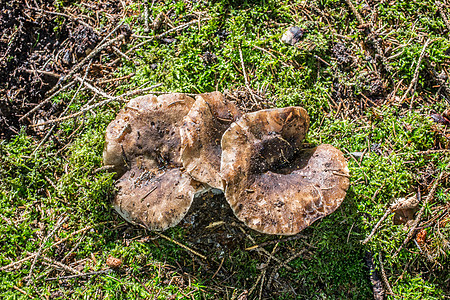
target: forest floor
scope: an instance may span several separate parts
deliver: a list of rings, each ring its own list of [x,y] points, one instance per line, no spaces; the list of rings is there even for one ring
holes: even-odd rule
[[[450,299],[450,88],[448,80],[450,61],[450,5],[445,2],[397,0],[391,1],[350,0],[280,1],[167,1],[13,0],[0,2],[0,299],[370,299]],[[306,142],[317,145],[327,143],[339,148],[348,160],[351,178],[347,197],[336,211],[292,237],[268,236],[251,231],[235,218],[223,195],[204,194],[178,226],[159,234],[128,224],[111,208],[115,190],[113,175],[101,167],[105,129],[126,101],[139,94],[181,92],[193,95],[218,90],[245,111],[294,105],[306,108],[312,121]],[[281,37],[291,25],[302,28],[294,45],[283,44]],[[417,199],[415,207],[400,211],[397,206],[404,199]]]

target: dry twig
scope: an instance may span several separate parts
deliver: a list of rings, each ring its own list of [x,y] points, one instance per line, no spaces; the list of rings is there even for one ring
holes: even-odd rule
[[[268,252],[266,249],[257,247],[257,248],[252,249],[264,254],[268,257],[269,257],[275,261],[280,264],[283,264],[283,262],[279,259]],[[257,244],[256,243],[252,236],[248,234],[242,226],[239,226],[239,228],[253,244]],[[290,266],[286,265],[286,267],[289,271],[293,271],[293,270]]]
[[[240,57],[241,65],[243,72],[245,83],[245,85],[247,89],[251,96],[251,97],[255,104],[256,102],[256,97],[258,100],[262,100],[262,98],[254,94],[251,88],[250,87],[244,63],[242,51],[240,45],[239,47],[239,53]]]
[[[439,12],[441,15],[442,19],[443,19],[448,31],[450,32],[450,24],[444,10],[444,4],[439,1],[437,1],[436,4],[438,8]]]
[[[183,244],[177,241],[162,234],[158,232],[154,232],[154,234],[158,235],[158,236],[163,238],[185,249],[197,256],[205,260],[207,260],[207,257],[194,250]]]
[[[346,0],[347,3],[355,16],[360,24],[360,25],[364,25],[365,23],[363,19],[362,18],[362,17],[355,7],[351,1],[352,0]]]
[[[302,249],[287,259],[277,266],[276,266],[272,272],[268,282],[267,283],[267,287],[269,287],[270,288],[272,284],[274,278],[279,269],[283,267],[290,268],[287,264],[301,255],[307,251],[306,249]]]
[[[77,72],[81,69],[81,67],[104,49],[108,47],[113,45],[114,43],[119,42],[126,38],[124,34],[121,34],[116,37],[102,44],[100,44],[90,53],[69,71],[69,73],[63,78],[62,78],[61,82],[53,87],[48,93],[52,93],[58,89],[60,83],[70,80],[75,74]]]
[[[145,92],[160,86],[163,84],[157,84],[147,88],[139,90],[133,91],[117,96],[113,97],[85,82],[83,83],[93,91],[97,93],[102,96],[108,98],[105,100],[89,106],[82,109],[76,113],[63,117],[51,120],[36,124],[30,125],[33,127],[47,125],[77,117],[87,112],[107,104],[113,101],[122,100],[126,97],[132,96],[142,92]]]
[[[19,118],[19,121],[21,121],[26,118],[31,114],[40,108],[45,104],[47,103],[57,95],[61,92],[72,87],[72,86],[76,83],[72,81],[59,89],[59,90],[56,91],[51,95],[42,101],[36,106],[32,109],[26,113],[26,114]]]
[[[79,277],[90,277],[90,276],[102,274],[109,273],[113,270],[110,269],[106,269],[106,270],[97,271],[95,272],[81,273],[73,275],[65,276],[54,277],[50,278],[46,278],[45,281],[51,281],[56,280],[69,279]]]
[[[59,268],[67,272],[72,273],[78,275],[82,274],[77,270],[60,262],[47,257],[43,256],[44,263],[48,263],[50,265],[54,267]]]
[[[414,88],[412,92],[412,97],[410,101],[410,111],[412,111],[413,101],[415,91],[418,79],[419,74],[419,70],[423,56],[424,58],[426,48],[428,47],[430,43],[434,42],[434,40],[427,39],[427,40],[424,45],[420,54],[413,77],[413,79],[410,84],[408,88],[401,98],[400,103],[402,103],[405,99],[411,90]]]
[[[403,247],[404,246],[408,243],[414,234],[418,224],[424,212],[426,207],[434,198],[435,193],[437,188],[443,177],[445,172],[441,172],[438,177],[434,182],[427,196],[412,225],[409,232],[408,232],[407,236],[400,247],[398,248],[392,257],[393,258],[397,256]]]
[[[45,238],[42,242],[37,252],[31,265],[29,273],[26,278],[27,281],[28,279],[27,285],[31,282],[33,271],[38,258],[39,258],[46,243],[56,232],[64,223],[68,220],[69,216],[65,216],[64,218],[62,217],[59,219],[54,228]]]
[[[42,254],[46,253],[49,249],[53,248],[53,247],[65,242],[72,237],[80,233],[83,233],[95,227],[96,227],[110,223],[112,222],[110,221],[105,221],[107,222],[102,222],[97,224],[88,226],[77,231],[71,233],[66,237],[56,242],[49,247],[45,249],[42,250]],[[0,268],[0,271],[8,270],[8,269],[12,268],[37,256],[38,252],[35,253],[30,255],[20,260],[9,264]]]
[[[387,278],[385,270],[383,265],[382,258],[381,252],[378,256],[381,272],[382,278],[385,285],[387,289],[389,294],[393,296],[395,300],[395,297],[392,289]]]

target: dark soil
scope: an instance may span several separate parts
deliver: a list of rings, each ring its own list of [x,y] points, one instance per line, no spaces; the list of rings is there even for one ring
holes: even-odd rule
[[[21,125],[30,124],[31,120],[27,119],[19,121],[21,117],[44,99],[48,91],[58,83],[61,74],[67,73],[73,65],[92,50],[101,38],[89,27],[84,26],[68,18],[56,14],[53,1],[46,1],[41,8],[30,7],[25,0],[0,1],[0,30],[1,34],[0,45],[0,103],[0,138],[7,138],[19,132]],[[43,106],[36,116],[40,118],[50,116],[62,110],[61,105],[52,105],[51,103]]]

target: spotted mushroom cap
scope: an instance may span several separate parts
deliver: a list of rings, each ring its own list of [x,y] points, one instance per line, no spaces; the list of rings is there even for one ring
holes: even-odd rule
[[[119,191],[113,202],[115,210],[126,220],[131,223],[142,226],[150,230],[155,230],[160,231],[165,230],[176,225],[181,221],[188,211],[196,194],[204,191],[203,186],[199,183],[194,181],[189,175],[177,168],[169,169],[165,171],[152,170],[148,171],[135,167],[124,174],[118,182],[117,186]]]
[[[110,123],[106,129],[105,144],[103,155],[103,161],[104,165],[113,165],[118,177],[122,175],[134,165],[148,169],[156,168],[175,167],[181,166],[180,151],[181,146],[180,141],[179,126],[182,125],[183,117],[188,113],[194,102],[194,99],[184,94],[176,93],[157,96],[149,95],[138,97],[130,101],[118,114],[115,120]]]
[[[220,144],[223,133],[228,129],[230,125],[240,117],[241,113],[235,105],[224,98],[221,92],[204,93],[196,97],[196,101],[188,114],[184,119],[184,123],[180,130],[182,147],[181,150],[181,157],[183,165],[186,170],[193,178],[214,188],[223,190],[222,180],[219,175],[220,167],[220,161],[222,149]]]
[[[289,108],[265,110],[244,115],[225,132],[222,139],[221,175],[225,183],[225,195],[238,219],[254,230],[267,234],[290,235],[296,234],[318,219],[331,213],[342,203],[349,185],[347,163],[341,151],[330,145],[321,145],[315,148],[305,149],[301,146],[309,125],[309,118],[304,109],[297,107],[287,107]]]

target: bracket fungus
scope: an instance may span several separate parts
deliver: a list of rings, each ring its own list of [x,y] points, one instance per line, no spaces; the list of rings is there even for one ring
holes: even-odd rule
[[[182,147],[181,150],[181,158],[184,167],[193,178],[210,186],[217,189],[223,190],[222,180],[219,174],[222,148],[220,143],[223,133],[228,129],[230,125],[240,117],[241,113],[234,103],[227,101],[220,92],[204,93],[196,97],[196,101],[190,111],[184,119],[184,123],[180,130]]]
[[[106,132],[106,140],[103,159],[105,165],[112,165],[120,178],[117,184],[119,191],[114,200],[113,204],[118,213],[131,223],[142,225],[147,228],[155,230],[164,230],[177,224],[187,212],[196,193],[201,193],[204,189],[202,185],[192,180],[190,176],[181,170],[182,166],[180,156],[181,141],[179,128],[183,121],[183,117],[187,114],[194,103],[194,99],[183,94],[168,94],[157,97],[150,95],[139,97],[132,100],[120,111],[115,120],[108,125]]]
[[[296,234],[316,220],[333,212],[341,203],[344,198],[349,184],[347,163],[342,153],[331,145],[323,145],[308,149],[301,148],[309,126],[309,117],[304,109],[295,106],[279,109],[269,109],[245,114],[224,133],[222,140],[221,176],[225,182],[225,195],[237,218],[256,231],[268,234],[291,235]]]

